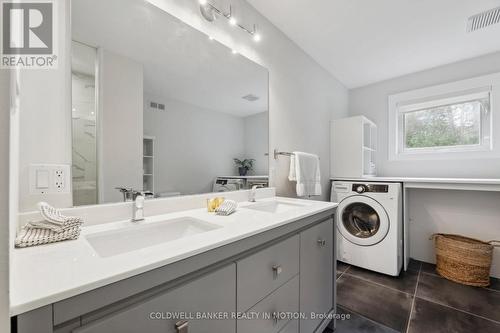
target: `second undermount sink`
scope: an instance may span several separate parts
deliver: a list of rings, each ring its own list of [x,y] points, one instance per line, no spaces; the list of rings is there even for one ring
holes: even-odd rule
[[[86,235],[86,239],[98,254],[102,257],[109,257],[125,253],[184,238],[220,228],[220,226],[190,217],[181,217],[160,222],[132,225],[128,227],[105,231]]]
[[[309,204],[295,203],[288,202],[284,201],[280,201],[276,200],[277,201],[272,201],[256,203],[245,207],[245,208],[253,210],[261,211],[271,213],[282,213],[291,210],[303,207],[309,206]]]

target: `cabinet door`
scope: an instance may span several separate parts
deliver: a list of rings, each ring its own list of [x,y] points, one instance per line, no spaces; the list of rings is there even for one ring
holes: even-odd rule
[[[329,313],[333,307],[333,268],[334,252],[333,236],[334,232],[333,227],[333,220],[330,219],[311,228],[301,233],[300,238],[301,245],[300,250],[300,311],[309,318],[311,313],[323,314]],[[300,333],[313,333],[321,322],[321,319],[309,319],[300,321]]]
[[[236,310],[236,268],[233,264],[176,288],[115,313],[109,315],[75,330],[74,333],[109,333],[113,332],[128,333],[146,332],[151,333],[173,333],[178,332],[201,333],[235,333],[236,321],[230,315]],[[178,318],[169,318],[170,315],[189,315],[195,319],[187,319],[187,330],[176,329],[176,323],[182,320]],[[219,317],[211,320],[205,319],[196,319],[198,314],[224,316],[224,313],[229,313],[229,318]]]

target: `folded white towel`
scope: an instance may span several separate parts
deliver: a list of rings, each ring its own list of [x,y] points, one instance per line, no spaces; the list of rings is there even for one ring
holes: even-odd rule
[[[300,152],[294,152],[290,158],[290,164],[289,181],[297,181],[296,188],[297,196],[301,197],[308,196],[316,196],[321,195],[322,191],[321,186],[321,182],[319,158],[317,155]]]
[[[69,224],[78,223],[82,223],[82,219],[78,217],[71,217],[62,215],[61,211],[45,202],[39,202],[37,206],[41,215],[46,221],[60,226],[64,226]]]
[[[215,211],[217,215],[227,216],[235,212],[238,205],[236,201],[230,200],[224,200],[224,201]]]
[[[15,240],[15,247],[25,247],[51,243],[57,242],[65,240],[76,239],[79,237],[83,221],[81,218],[64,216],[59,210],[42,201],[38,206],[40,213],[44,219],[43,221],[31,221],[24,225],[18,234]]]
[[[18,234],[15,240],[15,247],[26,247],[58,242],[66,240],[76,239],[79,237],[81,229],[78,227],[71,228],[59,233],[46,229],[35,228],[31,228],[24,226]]]
[[[78,222],[68,223],[62,226],[57,225],[50,222],[44,221],[29,221],[25,226],[29,229],[45,229],[50,230],[57,233],[63,232],[76,227],[80,227],[82,223],[83,222]]]

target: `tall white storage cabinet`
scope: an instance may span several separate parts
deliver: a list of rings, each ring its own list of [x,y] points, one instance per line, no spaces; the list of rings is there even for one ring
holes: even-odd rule
[[[377,132],[377,126],[363,115],[335,120],[331,122],[331,156],[330,171],[331,177],[337,178],[339,177],[354,178],[372,176],[376,176],[376,166],[375,162],[376,154]]]

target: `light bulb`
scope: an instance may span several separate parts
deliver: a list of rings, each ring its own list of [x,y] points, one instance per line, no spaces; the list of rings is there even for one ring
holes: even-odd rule
[[[255,42],[259,42],[261,39],[261,35],[257,33],[255,33],[253,37],[253,39]]]
[[[199,0],[200,5],[206,5],[207,4],[207,0]]]
[[[235,26],[237,23],[237,21],[234,17],[230,17],[229,22],[230,25]]]

